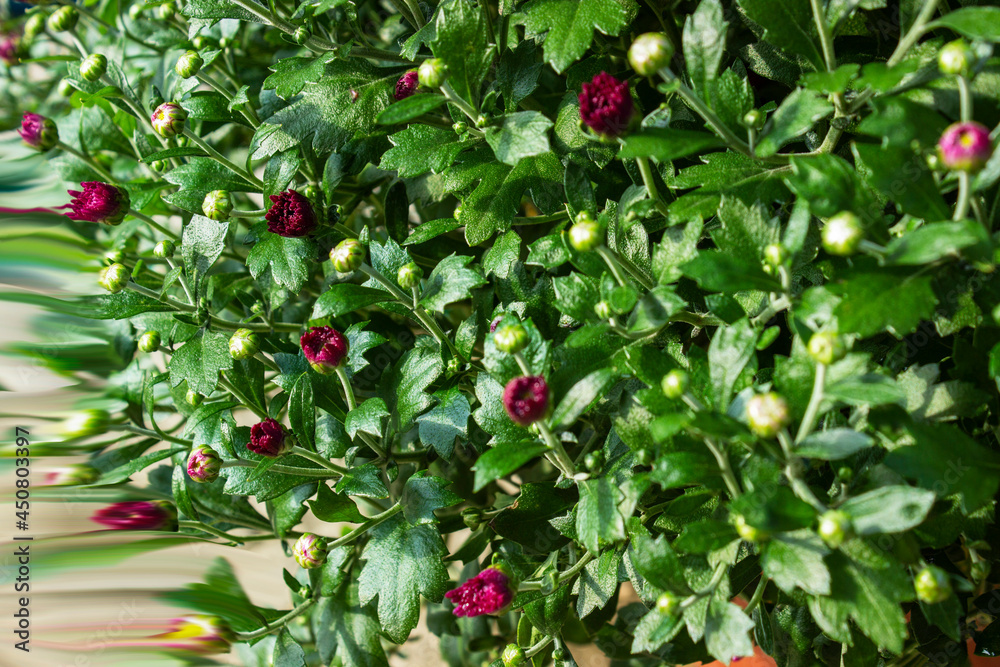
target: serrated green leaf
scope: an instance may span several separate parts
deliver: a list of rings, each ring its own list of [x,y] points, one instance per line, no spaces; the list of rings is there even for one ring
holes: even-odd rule
[[[524,25],[529,37],[546,36],[543,45],[545,60],[550,63],[557,73],[562,73],[574,62],[581,58],[590,46],[595,29],[607,35],[616,36],[627,24],[628,16],[622,4],[613,0],[589,0],[582,2],[575,0],[533,0],[523,7],[516,20]]]
[[[428,172],[441,173],[451,165],[459,154],[473,143],[467,136],[460,137],[453,131],[416,123],[388,137],[394,147],[384,153],[379,167],[386,170],[396,170],[401,178],[411,178]]]
[[[439,261],[427,279],[419,303],[432,312],[444,312],[446,306],[454,302],[470,298],[472,290],[483,285],[487,282],[478,271],[467,268],[473,258],[469,256],[462,256],[453,254]]]
[[[471,413],[471,406],[464,393],[457,386],[449,389],[437,392],[433,395],[437,400],[437,405],[417,418],[418,431],[421,442],[434,448],[443,459],[451,459],[456,438],[465,438],[468,434],[468,419]]]
[[[171,384],[175,386],[186,380],[188,390],[197,392],[203,395],[209,395],[216,389],[220,371],[232,369],[234,361],[229,353],[228,337],[220,332],[210,331],[202,331],[174,352],[168,364]]]
[[[437,518],[434,514],[435,510],[452,506],[463,501],[461,497],[446,488],[452,482],[438,477],[428,477],[426,471],[420,471],[408,479],[404,487],[400,500],[406,520],[412,524],[432,524],[437,522]]]
[[[515,166],[522,158],[549,152],[550,148],[548,136],[548,131],[554,123],[538,111],[523,111],[503,116],[503,122],[498,126],[492,126],[486,129],[485,137],[499,161]]]

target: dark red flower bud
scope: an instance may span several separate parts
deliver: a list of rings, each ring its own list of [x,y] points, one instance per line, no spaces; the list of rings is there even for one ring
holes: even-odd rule
[[[343,364],[347,359],[349,347],[349,341],[343,334],[329,326],[312,328],[301,336],[300,342],[304,355],[314,370],[320,373],[327,374]]]
[[[418,74],[416,70],[411,70],[404,73],[397,82],[395,87],[394,98],[398,101],[406,98],[416,93],[419,86],[418,78]]]
[[[250,451],[269,458],[276,458],[288,452],[294,444],[292,438],[288,437],[280,424],[275,419],[267,419],[251,427],[251,439],[247,446]]]
[[[270,196],[272,205],[265,215],[270,232],[286,237],[301,237],[309,234],[316,228],[317,222],[314,210],[308,199],[296,191],[290,189],[282,193]]]
[[[18,36],[14,34],[9,34],[4,36],[0,37],[0,61],[4,62],[7,66],[12,66],[17,65],[20,61],[20,41]]]
[[[131,204],[129,196],[125,189],[104,182],[81,182],[83,191],[68,191],[75,198],[70,204],[58,208],[71,208],[73,212],[66,215],[72,219],[114,225],[120,224],[128,212]]]
[[[54,122],[50,119],[38,114],[27,112],[23,114],[21,129],[17,131],[27,145],[40,151],[49,151],[58,144],[59,138],[58,131]]]
[[[455,589],[444,594],[454,604],[453,615],[460,617],[471,617],[489,614],[498,614],[510,605],[516,592],[516,586],[508,569],[502,565],[488,568]]]
[[[601,72],[593,78],[591,83],[584,83],[579,98],[581,119],[591,130],[600,135],[611,138],[620,136],[626,132],[633,121],[634,105],[627,81],[620,81],[605,72]]]
[[[527,426],[542,419],[547,411],[549,392],[545,379],[540,376],[521,376],[513,379],[506,385],[502,398],[504,407],[511,420],[520,425]]]
[[[172,531],[177,529],[177,511],[171,503],[164,501],[127,501],[113,504],[100,510],[93,515],[92,520],[114,530],[163,530]]]

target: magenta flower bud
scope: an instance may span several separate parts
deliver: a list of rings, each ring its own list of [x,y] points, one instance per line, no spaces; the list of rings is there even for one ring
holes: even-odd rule
[[[419,86],[418,75],[417,70],[409,70],[402,75],[397,82],[395,87],[394,96],[395,100],[399,101],[415,94]]]
[[[304,533],[296,542],[293,548],[293,556],[296,562],[304,569],[313,569],[322,566],[327,557],[327,549],[326,542],[323,538],[311,533]]]
[[[495,333],[498,326],[503,319],[503,315],[498,315],[491,323],[489,328],[491,333]]]
[[[986,127],[974,121],[951,124],[943,133],[938,143],[938,148],[943,165],[948,169],[967,172],[978,172],[992,156],[993,148],[989,131]]]
[[[290,189],[282,193],[270,196],[272,205],[265,215],[269,231],[284,237],[299,237],[307,235],[316,228],[317,222],[314,210],[308,199],[294,190]]]
[[[509,569],[503,565],[496,565],[486,569],[457,588],[444,594],[455,606],[453,614],[459,617],[472,617],[484,615],[499,615],[510,605],[517,591],[517,586]]]
[[[9,34],[0,37],[0,61],[2,61],[9,67],[17,65],[20,60],[20,41],[17,35],[13,34]]]
[[[507,384],[503,392],[502,401],[505,409],[511,420],[522,426],[527,426],[542,419],[546,413],[548,406],[549,391],[545,379],[540,376],[521,376],[513,379]]]
[[[604,71],[593,78],[592,82],[583,84],[579,98],[581,119],[584,124],[601,137],[612,138],[623,135],[629,128],[633,121],[634,113],[634,105],[627,81],[620,81]]]
[[[294,445],[293,438],[288,435],[277,421],[269,418],[251,427],[251,438],[247,448],[251,451],[267,458],[277,458],[289,452]]]
[[[185,124],[188,114],[180,105],[171,102],[161,104],[156,108],[151,117],[151,123],[155,131],[160,135],[167,138],[176,136],[183,133]]]
[[[42,486],[61,486],[84,485],[90,484],[96,481],[100,476],[100,472],[93,467],[87,464],[74,464],[68,466],[57,468],[46,473]]]
[[[59,143],[59,135],[55,123],[50,119],[38,114],[27,112],[23,114],[21,127],[18,131],[25,144],[42,152],[50,150]]]
[[[349,347],[349,341],[343,334],[329,326],[312,328],[301,336],[300,342],[304,355],[314,370],[322,374],[328,374],[347,361]]]
[[[128,212],[131,204],[128,192],[123,188],[101,182],[81,182],[82,191],[67,191],[74,199],[69,204],[58,208],[70,208],[73,212],[65,214],[71,219],[113,225],[120,224]]]
[[[177,527],[177,514],[176,509],[171,503],[164,501],[127,501],[113,504],[98,511],[92,516],[92,520],[114,530],[176,531]]]
[[[216,480],[219,476],[222,465],[222,459],[215,450],[206,445],[200,445],[192,450],[187,461],[187,473],[192,480],[199,483],[210,483]]]
[[[179,650],[204,655],[224,653],[229,652],[231,644],[235,641],[236,637],[223,620],[217,617],[208,615],[192,615],[170,620],[171,626],[169,632],[153,636],[158,640],[162,640],[162,644],[158,643],[162,648]]]

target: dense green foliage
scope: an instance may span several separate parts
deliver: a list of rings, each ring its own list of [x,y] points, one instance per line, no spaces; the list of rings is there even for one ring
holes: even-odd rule
[[[3,295],[49,308],[89,337],[54,354],[22,347],[63,373],[89,372],[112,406],[111,427],[78,431],[45,451],[84,454],[101,476],[78,491],[97,500],[171,499],[179,511],[181,536],[236,543],[245,535],[281,541],[293,613],[252,606],[225,561],[214,564],[207,584],[169,595],[182,608],[221,617],[236,633],[243,665],[381,667],[422,621],[439,638],[444,660],[454,667],[487,665],[517,643],[538,666],[576,664],[566,642],[594,643],[617,665],[678,664],[751,655],[756,644],[781,666],[966,665],[965,640],[971,636],[984,656],[1000,654],[996,500],[1000,479],[1000,354],[998,246],[1000,153],[963,171],[937,143],[956,120],[997,126],[1000,95],[1000,8],[979,0],[316,0],[192,0],[133,5],[96,0],[69,32],[27,30],[4,77],[2,122],[13,128],[26,110],[54,119],[62,142],[44,154],[70,190],[86,180],[114,183],[128,191],[131,211],[116,227],[33,211],[7,215],[19,230],[84,253],[80,296]],[[511,608],[499,616],[456,619],[443,595],[491,563],[505,561],[522,584]],[[581,122],[581,89],[603,71],[627,83],[636,110],[632,125],[598,137]],[[263,211],[288,188],[303,194],[317,226],[295,237],[270,232]],[[545,376],[548,414],[515,422],[505,409],[504,387],[521,375]],[[304,356],[298,337],[318,325],[344,332],[350,353],[336,372]],[[250,451],[249,423],[279,421],[298,445],[276,460]],[[305,516],[331,523],[326,561],[291,553]],[[188,453],[202,444],[222,461],[218,480],[197,484],[187,473]],[[420,63],[421,86],[413,96],[397,95],[397,82]],[[19,29],[54,9],[43,4],[3,25]],[[628,47],[646,32],[663,32],[643,56]],[[154,134],[150,114],[165,101],[171,106]],[[937,59],[943,45],[961,37],[954,60]],[[104,273],[100,297],[95,272],[111,262],[129,270]],[[177,254],[153,247],[173,239]],[[145,469],[149,487],[129,480]]]

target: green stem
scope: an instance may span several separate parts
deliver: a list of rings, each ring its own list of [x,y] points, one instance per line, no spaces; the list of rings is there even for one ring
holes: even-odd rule
[[[447,80],[441,86],[441,91],[450,102],[454,104],[471,120],[474,125],[477,122],[479,114],[472,106],[471,104],[459,96]]]
[[[591,553],[587,551],[578,561],[578,562],[564,572],[560,573],[556,580],[556,585],[571,579],[584,569],[584,567],[596,557]],[[540,590],[542,585],[542,580],[530,580],[521,583],[518,588],[522,591]]]
[[[655,176],[652,170],[649,159],[645,157],[637,157],[636,162],[645,186],[648,193],[658,211],[665,217],[669,215],[668,207],[662,200],[655,181]]]
[[[418,30],[425,25],[424,16],[417,0],[405,0],[406,3],[412,15]]]
[[[307,459],[329,470],[337,473],[341,475],[345,475],[349,472],[344,468],[331,462],[317,452],[313,452],[299,446],[295,446],[291,449],[290,454],[297,455]]]
[[[748,615],[759,605],[762,600],[769,579],[765,576],[761,574],[761,578],[752,596],[744,610]]]
[[[827,70],[832,73],[836,68],[836,59],[833,47],[833,38],[826,21],[821,0],[810,0],[814,20],[820,40],[823,55]]]
[[[335,371],[341,382],[349,412],[354,410],[357,406],[356,399],[345,368],[342,366],[338,366]]]
[[[230,535],[223,531],[213,527],[200,521],[179,520],[178,525],[182,528],[189,528],[201,531],[226,540],[234,543],[238,545],[243,545],[244,543],[241,538]]]
[[[960,171],[958,174],[958,197],[954,214],[952,219],[956,221],[963,220],[967,216],[971,198],[971,180],[968,172]]]
[[[184,134],[190,140],[205,151],[210,157],[240,176],[253,185],[261,190],[264,190],[264,184],[257,177],[234,163],[217,151],[198,136],[185,127]]]
[[[616,281],[623,287],[628,285],[621,272],[623,268],[608,248],[602,245],[597,248],[597,252],[604,259]]]
[[[272,622],[267,623],[265,626],[255,631],[244,633],[235,633],[236,637],[239,641],[244,642],[268,635],[284,627],[288,622],[297,617],[314,605],[316,601],[315,597],[306,600],[290,611],[286,614]]]
[[[360,536],[369,530],[379,525],[403,510],[403,504],[397,503],[391,507],[378,515],[368,519],[350,532],[338,539],[331,542],[327,545],[328,550],[332,550],[351,543]]]
[[[751,320],[752,325],[757,327],[767,323],[773,317],[787,308],[791,306],[791,302],[785,295],[779,298],[770,302],[767,308]]]
[[[220,376],[218,382],[225,389],[237,399],[243,406],[251,411],[263,421],[269,418],[267,413],[253,404],[241,391],[221,375]]]
[[[808,405],[799,429],[796,436],[795,442],[799,443],[807,437],[814,427],[818,416],[820,406],[823,401],[827,368],[826,364],[818,363],[816,369],[813,388]]]
[[[208,85],[212,88],[229,102],[232,103],[232,95],[224,86],[208,75],[203,72],[199,72],[195,75],[199,80]],[[241,114],[250,124],[253,128],[257,129],[260,123],[253,112],[240,108],[239,110]]]
[[[969,80],[963,75],[957,76],[957,83],[960,101],[960,120],[963,122],[968,122],[972,120],[973,116],[973,100]]]
[[[179,280],[183,290],[190,304],[195,305],[196,301],[189,287],[187,279],[182,272],[179,275]],[[175,263],[169,258],[165,260],[172,270],[177,268]]]
[[[555,640],[555,636],[546,636],[532,646],[525,650],[525,657],[531,658],[539,654],[550,644]]]
[[[546,418],[536,422],[539,431],[548,447],[552,450],[555,460],[554,462],[560,470],[568,479],[572,479],[575,474],[575,469],[573,461],[568,455],[560,440],[554,434],[549,427]]]
[[[247,218],[262,217],[267,213],[267,209],[257,209],[255,210],[234,210],[230,212],[230,217],[241,218]]]
[[[720,584],[728,569],[728,564],[724,562],[720,562],[716,567],[712,578],[706,587],[696,591],[693,594],[681,601],[680,606],[682,610],[688,608],[700,600],[700,599],[712,594]]]
[[[328,469],[319,470],[312,468],[306,468],[295,466],[288,466],[277,464],[269,466],[268,471],[277,473],[307,477],[332,478],[343,476],[339,473],[334,473]],[[251,461],[240,459],[223,461],[222,468],[237,467],[257,468],[258,463]]]
[[[170,230],[158,223],[151,217],[134,210],[130,209],[129,214],[130,215],[145,222],[152,227],[172,240],[179,240],[179,236]]]
[[[115,178],[94,160],[90,157],[77,150],[77,149],[61,141],[59,141],[55,147],[59,149],[72,154],[84,162],[108,183],[113,183],[117,182]]]
[[[164,433],[151,430],[129,424],[111,425],[108,430],[117,431],[123,431],[145,436],[179,444],[189,446],[193,446],[193,441],[169,435]]]
[[[273,371],[281,373],[280,367],[271,359],[261,352],[258,352],[254,357],[268,368]]]
[[[814,507],[818,512],[823,513],[828,509],[824,503],[817,498],[802,477],[801,472],[801,461],[794,453],[791,438],[785,428],[777,436],[786,460],[785,474],[788,478],[793,492],[802,500]]]
[[[740,497],[741,490],[728,456],[712,439],[706,438],[705,441],[706,445],[715,458],[718,464],[724,480],[731,496],[734,500]]]

